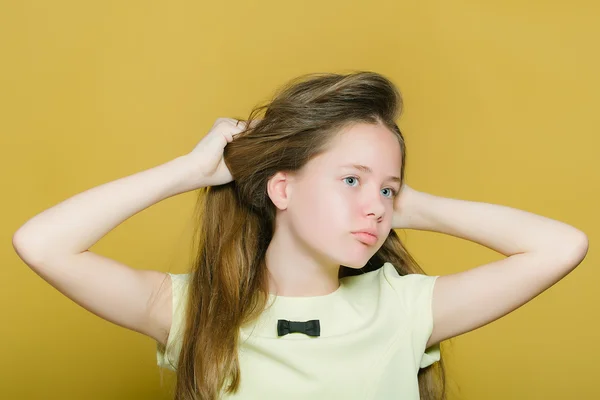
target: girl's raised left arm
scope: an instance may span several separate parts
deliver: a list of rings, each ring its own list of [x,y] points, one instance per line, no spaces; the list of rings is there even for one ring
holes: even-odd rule
[[[473,241],[507,256],[507,258],[486,264],[458,273],[440,276],[435,283],[432,303],[433,321],[433,331],[426,347],[470,331],[487,324],[513,311],[546,290],[573,270],[585,258],[588,248],[587,236],[576,228],[562,222],[510,207],[499,205],[440,197],[417,191],[405,185],[396,199],[392,225],[393,229],[412,229],[438,232]]]

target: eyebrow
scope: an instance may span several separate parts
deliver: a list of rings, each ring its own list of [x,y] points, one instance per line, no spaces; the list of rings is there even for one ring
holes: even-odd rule
[[[346,168],[351,168],[367,173],[371,174],[373,172],[371,168],[367,166],[359,164],[347,164],[349,165],[344,165],[341,167]],[[401,181],[400,177],[396,176],[390,176],[386,178],[386,180],[401,183]]]

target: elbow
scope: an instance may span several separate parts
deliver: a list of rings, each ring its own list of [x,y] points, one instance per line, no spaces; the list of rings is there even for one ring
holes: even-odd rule
[[[13,235],[12,240],[12,245],[14,249],[19,256],[21,256],[22,249],[23,247],[23,242],[22,235],[19,230]]]
[[[542,257],[545,257],[551,263],[561,270],[565,270],[570,271],[576,268],[585,259],[590,245],[586,234],[579,230],[575,229],[570,231],[567,235],[555,236],[553,240],[549,242],[535,251]]]
[[[13,248],[16,253],[28,266],[32,267],[35,265],[39,265],[41,261],[41,256],[39,256],[39,251],[35,251],[35,246],[31,243],[31,239],[25,237],[21,231],[17,231],[12,238],[12,244]]]
[[[583,231],[577,230],[569,240],[565,240],[564,246],[563,255],[564,253],[565,261],[570,268],[573,269],[579,265],[585,258],[587,254],[589,247],[589,241],[587,236]]]
[[[580,242],[577,247],[577,251],[579,259],[578,265],[586,256],[589,248],[589,242],[588,238],[586,234],[580,231],[579,231],[581,236],[580,241]]]
[[[20,255],[20,253],[24,251],[25,248],[30,247],[27,243],[28,241],[31,242],[31,240],[28,240],[25,234],[22,230],[23,229],[18,229],[13,235],[12,239],[12,243],[13,247],[18,254]]]

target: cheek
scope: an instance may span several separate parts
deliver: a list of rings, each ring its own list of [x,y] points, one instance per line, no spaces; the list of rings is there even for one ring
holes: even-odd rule
[[[334,188],[319,188],[314,187],[314,191],[305,191],[302,198],[298,198],[294,206],[293,220],[294,228],[299,236],[312,248],[328,256],[337,263],[355,268],[361,268],[370,259],[378,247],[366,246],[356,239],[350,232],[357,227],[352,225],[357,219],[355,205],[350,194],[334,190]]]
[[[355,219],[352,214],[353,210],[352,202],[350,197],[342,191],[330,188],[322,193],[322,195],[316,196],[313,202],[313,208],[316,212],[319,223],[323,229],[331,232],[336,231],[344,232],[351,228],[351,222]]]
[[[346,194],[329,184],[329,185],[314,186],[302,192],[302,195],[295,204],[295,214],[294,219],[299,229],[315,238],[331,240],[340,235],[351,230],[351,221],[353,220],[351,199]]]

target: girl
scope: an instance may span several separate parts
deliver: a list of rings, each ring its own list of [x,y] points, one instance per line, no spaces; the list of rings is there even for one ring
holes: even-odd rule
[[[399,91],[385,76],[371,72],[344,74],[314,74],[288,83],[268,105],[254,108],[245,122],[221,118],[190,153],[153,168],[82,192],[28,220],[15,234],[12,242],[18,254],[37,274],[74,301],[104,319],[156,339],[158,364],[177,371],[176,399],[444,399],[444,370],[439,343],[482,326],[520,307],[571,272],[585,257],[588,245],[586,234],[562,222],[503,206],[444,198],[416,191],[405,184],[406,146],[396,121],[403,105]],[[189,274],[172,274],[131,268],[87,250],[97,241],[129,217],[166,198],[195,189],[200,189],[197,259]],[[394,229],[413,229],[435,231],[474,241],[508,256],[504,259],[459,273],[442,276],[426,276],[402,244]],[[265,109],[264,119],[255,118]]]

